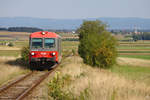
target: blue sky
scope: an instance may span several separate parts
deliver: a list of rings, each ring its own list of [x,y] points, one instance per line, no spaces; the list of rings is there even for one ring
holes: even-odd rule
[[[150,0],[0,0],[0,17],[15,17],[19,16],[28,17],[49,18],[66,19],[71,19],[88,18],[107,17],[135,17],[146,18],[150,18]]]

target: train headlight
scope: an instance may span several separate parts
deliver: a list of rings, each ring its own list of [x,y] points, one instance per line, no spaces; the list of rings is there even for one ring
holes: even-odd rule
[[[57,54],[55,53],[54,51],[52,54],[53,56]]]
[[[33,51],[31,54],[32,56],[36,54],[34,53]]]
[[[42,32],[42,35],[45,35],[45,32]]]

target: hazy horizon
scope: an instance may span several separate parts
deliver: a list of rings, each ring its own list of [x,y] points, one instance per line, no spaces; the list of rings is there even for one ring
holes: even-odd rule
[[[87,1],[81,0],[61,0],[63,1],[57,0],[12,0],[0,0],[0,13],[1,11],[0,17],[29,17],[38,18],[57,19],[79,19],[96,18],[105,17],[105,18],[109,17],[126,18],[146,18],[150,19],[150,14],[149,12],[150,8],[149,3],[150,5],[150,0],[108,0],[85,0]]]

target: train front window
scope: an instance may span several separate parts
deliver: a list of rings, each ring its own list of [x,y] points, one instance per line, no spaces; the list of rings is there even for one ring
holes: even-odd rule
[[[53,38],[45,38],[44,43],[45,48],[50,48],[54,47],[55,41],[55,39]]]
[[[32,48],[42,48],[42,38],[32,38]]]

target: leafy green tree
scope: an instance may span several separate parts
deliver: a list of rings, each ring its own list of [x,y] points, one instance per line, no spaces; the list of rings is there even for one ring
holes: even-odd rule
[[[116,61],[117,54],[116,45],[117,47],[117,42],[115,38],[107,31],[106,30],[106,25],[101,22],[102,21],[97,20],[95,21],[84,21],[80,28],[76,31],[79,33],[79,39],[80,43],[78,48],[78,52],[79,54],[83,59],[84,63],[94,66],[96,66],[102,68],[108,68],[112,66]]]

